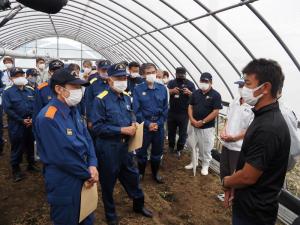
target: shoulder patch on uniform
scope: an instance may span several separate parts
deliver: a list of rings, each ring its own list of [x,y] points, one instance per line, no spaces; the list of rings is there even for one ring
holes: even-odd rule
[[[26,86],[26,88],[28,88],[34,91],[34,88],[30,86]]]
[[[99,99],[103,99],[108,93],[108,92],[109,91],[105,90],[97,96]]]
[[[45,112],[45,117],[52,119],[53,119],[57,111],[57,108],[54,106],[49,106],[49,107],[46,113]]]
[[[123,94],[129,96],[131,95],[129,93],[124,91]]]
[[[48,86],[48,82],[43,82],[45,83],[41,83],[38,87],[39,91],[40,90],[45,87]]]
[[[93,84],[97,79],[98,78],[94,78],[90,80],[90,84]]]
[[[13,86],[8,86],[3,89],[6,90],[7,90]]]

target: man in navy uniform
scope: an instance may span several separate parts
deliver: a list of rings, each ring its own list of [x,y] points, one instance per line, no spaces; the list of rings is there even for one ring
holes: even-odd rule
[[[102,195],[107,223],[111,225],[118,224],[113,197],[113,192],[115,184],[118,178],[128,194],[133,200],[133,210],[147,217],[152,217],[152,213],[144,207],[144,195],[142,190],[139,185],[139,174],[137,169],[134,165],[132,155],[128,153],[128,142],[130,137],[135,135],[136,129],[130,98],[125,91],[127,87],[127,77],[126,66],[122,64],[114,64],[108,70],[109,80],[108,80],[110,88],[99,94],[94,101],[93,108],[93,131],[96,136],[96,152],[99,163],[100,179]]]
[[[151,164],[152,174],[155,181],[159,183],[163,182],[161,177],[158,174],[159,169],[162,156],[163,152],[164,136],[164,124],[167,118],[168,110],[168,95],[167,90],[164,85],[155,82],[157,70],[155,65],[151,63],[147,63],[142,65],[141,69],[141,73],[147,81],[139,85],[134,89],[133,102],[133,108],[137,118],[138,123],[144,122],[144,129],[143,144],[142,148],[137,151],[138,165],[139,169],[140,177],[143,178],[147,162],[147,150],[150,144],[152,145],[151,154]]]
[[[139,72],[140,66],[140,64],[136,62],[130,62],[128,66],[129,71],[130,75],[128,79],[128,86],[127,91],[131,97],[133,94],[134,88],[139,84],[144,82],[144,79],[140,76]]]
[[[195,90],[195,85],[190,81],[186,77],[186,69],[182,67],[178,67],[176,70],[176,79],[172,80],[168,83],[168,87],[170,95],[170,106],[168,118],[168,132],[169,150],[172,154],[174,151],[176,139],[176,135],[177,127],[179,130],[179,138],[177,142],[177,153],[180,157],[180,153],[183,149],[186,142],[187,132],[188,118],[188,114],[187,110],[188,110],[189,99],[192,94]]]
[[[8,128],[9,136],[11,144],[11,164],[14,182],[17,182],[23,179],[20,167],[20,163],[22,162],[22,158],[23,152],[27,152],[27,157],[28,165],[27,170],[33,172],[39,171],[34,164],[34,140],[32,132],[32,119],[34,103],[34,90],[30,86],[26,86],[28,82],[25,77],[25,73],[22,69],[18,68],[13,68],[10,74],[13,84],[12,86],[8,87],[4,90],[3,97],[3,104],[4,110],[8,116]]]
[[[89,81],[90,85],[86,88],[85,92],[84,97],[86,112],[86,116],[89,130],[91,131],[92,127],[91,116],[92,118],[92,111],[93,101],[98,94],[105,90],[109,87],[107,83],[107,69],[111,66],[111,62],[108,60],[101,60],[98,64],[97,66],[98,72],[89,76]]]
[[[34,114],[34,118],[35,118],[42,108],[47,105],[54,96],[54,94],[50,87],[49,81],[48,81],[39,85],[36,90],[35,95],[35,101]],[[54,60],[49,63],[49,69],[48,74],[49,72],[49,77],[51,77],[55,71],[59,69],[64,67],[64,63],[62,61],[58,60]]]
[[[83,185],[90,187],[98,181],[97,160],[92,141],[84,122],[81,118],[76,105],[81,101],[83,94],[81,85],[85,85],[87,82],[78,78],[67,69],[60,69],[55,71],[50,81],[51,85],[51,89],[55,95],[51,100],[48,105],[41,110],[36,119],[35,126],[37,144],[40,158],[44,165],[44,174],[47,196],[48,201],[51,207],[51,219],[55,225],[79,225],[80,202],[81,190]],[[93,215],[89,215],[80,225],[93,225]]]

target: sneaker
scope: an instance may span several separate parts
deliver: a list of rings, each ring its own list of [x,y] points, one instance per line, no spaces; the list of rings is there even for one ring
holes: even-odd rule
[[[188,164],[186,167],[185,165],[185,169],[189,170],[193,169],[193,163]],[[198,165],[197,163],[196,168]]]
[[[201,173],[203,176],[207,176],[208,174],[209,166],[202,166]]]

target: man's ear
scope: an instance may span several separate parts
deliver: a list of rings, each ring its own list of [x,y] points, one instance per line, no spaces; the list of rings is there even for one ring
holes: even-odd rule
[[[266,82],[263,87],[263,92],[261,92],[265,95],[269,93],[271,93],[272,88],[272,84],[270,82]]]
[[[113,79],[110,77],[108,77],[107,80],[108,83],[111,87],[113,84]]]

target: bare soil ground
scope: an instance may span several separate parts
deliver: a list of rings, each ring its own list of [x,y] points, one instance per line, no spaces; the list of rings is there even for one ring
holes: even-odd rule
[[[217,194],[221,193],[218,176],[213,174],[204,177],[200,175],[200,171],[198,171],[197,176],[193,177],[191,171],[187,171],[183,168],[189,161],[189,156],[186,154],[179,160],[173,155],[166,154],[164,160],[163,167],[160,174],[165,178],[165,184],[159,185],[152,181],[149,168],[142,184],[145,194],[146,206],[156,213],[153,219],[144,218],[132,212],[132,203],[118,182],[115,191],[115,201],[118,214],[120,218],[120,224],[141,225],[224,225],[230,224],[230,211],[224,209],[222,203],[216,198]],[[11,172],[9,166],[9,143],[6,143],[4,156],[0,156],[0,225],[50,225],[49,212],[49,208],[45,196],[45,192],[42,174],[26,174],[26,179],[18,183],[13,183],[11,177]],[[105,224],[103,205],[100,197],[98,209],[96,211],[96,225]],[[26,165],[23,165],[24,171]]]

